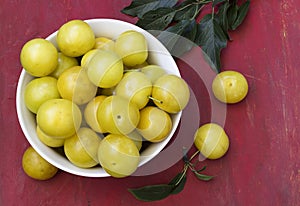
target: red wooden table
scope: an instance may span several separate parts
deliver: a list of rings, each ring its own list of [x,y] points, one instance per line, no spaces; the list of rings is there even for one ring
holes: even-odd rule
[[[37,37],[46,37],[69,19],[114,18],[134,23],[136,20],[120,13],[120,9],[129,4],[130,0],[90,1],[65,0],[61,1],[18,1],[0,0],[0,97],[0,132],[0,205],[120,205],[273,205],[300,205],[300,141],[299,112],[300,95],[299,91],[300,65],[299,51],[300,39],[300,3],[296,1],[270,1],[260,0],[252,1],[249,13],[244,23],[230,36],[234,39],[222,53],[223,70],[232,69],[242,72],[248,80],[250,89],[247,98],[241,103],[228,106],[224,126],[230,138],[231,144],[227,155],[221,159],[213,161],[206,160],[200,164],[207,165],[206,173],[217,176],[211,182],[200,182],[189,172],[185,190],[179,194],[171,196],[161,201],[149,203],[145,203],[135,200],[126,189],[150,184],[165,183],[182,168],[183,163],[180,161],[163,171],[147,176],[135,176],[122,179],[106,178],[89,178],[77,176],[61,171],[53,179],[46,181],[36,181],[25,175],[21,166],[21,158],[24,151],[29,145],[22,132],[18,122],[15,106],[15,95],[18,78],[22,68],[19,61],[20,49],[27,40]],[[197,82],[193,81],[193,74],[182,72],[183,76],[193,88],[197,88]],[[204,114],[201,119],[201,123],[209,121],[208,116]],[[179,68],[185,64],[179,62]],[[191,147],[190,152],[195,150]]]

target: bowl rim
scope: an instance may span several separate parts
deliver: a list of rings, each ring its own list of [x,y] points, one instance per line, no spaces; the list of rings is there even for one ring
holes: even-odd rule
[[[29,122],[24,115],[24,108],[29,115],[30,111],[26,107],[24,103],[22,104],[24,97],[24,88],[29,81],[34,78],[29,74],[28,74],[23,67],[18,80],[16,94],[16,108],[18,120],[21,127],[23,133],[25,137],[31,146],[47,161],[59,169],[68,173],[80,176],[89,177],[106,177],[111,176],[98,165],[92,168],[81,168],[74,165],[66,158],[56,152],[51,148],[45,145],[38,139],[36,135],[33,138],[31,133],[36,133],[29,131],[28,126]],[[117,24],[122,27],[127,28],[126,30],[132,29],[140,32],[144,34],[147,40],[147,41],[151,40],[156,47],[152,48],[150,46],[149,51],[154,53],[156,49],[159,49],[159,52],[165,54],[169,61],[165,62],[171,63],[172,71],[174,68],[173,74],[177,75],[181,77],[180,72],[175,61],[169,52],[162,43],[151,34],[147,31],[135,25],[128,22],[116,19],[104,18],[96,18],[94,19],[90,19],[82,20],[88,23],[94,30],[98,23],[107,24],[110,26],[113,24]],[[160,153],[166,146],[173,136],[179,124],[181,118],[182,112],[180,112],[172,116],[173,126],[171,131],[166,139],[161,142],[157,143],[151,143],[159,146],[155,151],[148,155],[142,155],[143,151],[141,154],[141,158],[138,168],[150,161]],[[45,38],[54,44],[57,49],[56,37],[58,30],[57,30]],[[65,160],[59,161],[53,157],[54,152],[56,157],[60,156]],[[66,161],[68,162],[67,166],[65,165]],[[30,114],[34,117],[34,114]]]

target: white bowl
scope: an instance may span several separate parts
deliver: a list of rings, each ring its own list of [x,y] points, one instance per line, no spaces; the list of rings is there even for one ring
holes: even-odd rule
[[[64,156],[53,149],[43,144],[36,135],[36,122],[35,115],[27,109],[24,103],[24,94],[25,86],[34,78],[23,69],[20,75],[17,88],[16,99],[16,106],[19,122],[25,136],[33,148],[45,159],[50,163],[63,171],[76,175],[88,177],[104,177],[109,176],[100,166],[87,169],[81,168],[74,165]],[[114,39],[123,32],[129,30],[135,30],[144,34],[148,42],[149,54],[148,62],[152,64],[156,64],[164,68],[169,73],[180,76],[178,68],[174,60],[168,51],[156,38],[146,31],[132,24],[118,20],[112,19],[91,19],[86,21],[92,28],[96,37],[102,36]],[[179,123],[181,115],[181,111],[177,114],[171,115],[173,126],[169,136],[162,142],[150,144],[146,149],[141,152],[141,160],[139,164],[139,167],[148,162],[158,154],[166,145],[172,137]],[[53,43],[57,48],[56,39],[57,31],[46,38],[46,39]]]

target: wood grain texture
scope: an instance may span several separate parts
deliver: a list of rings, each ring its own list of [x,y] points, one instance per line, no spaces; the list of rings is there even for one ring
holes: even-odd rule
[[[20,51],[25,42],[36,37],[46,37],[70,19],[115,18],[134,23],[136,20],[119,13],[120,9],[129,4],[130,0],[90,1],[67,0],[55,1],[15,1],[1,0],[0,5],[0,103],[0,161],[0,205],[90,205],[174,205],[209,205],[213,206],[226,205],[234,206],[247,205],[270,205],[275,206],[286,205],[293,206],[300,205],[300,149],[299,105],[300,101],[299,84],[300,75],[299,70],[300,19],[299,2],[294,0],[270,1],[259,0],[251,1],[250,11],[244,23],[234,32],[230,34],[233,40],[222,52],[223,71],[231,69],[243,72],[249,83],[249,93],[246,99],[240,103],[227,106],[225,129],[231,140],[230,148],[226,156],[221,159],[213,161],[206,160],[200,164],[207,165],[207,173],[217,176],[212,182],[199,182],[190,172],[184,191],[161,201],[152,203],[142,203],[136,200],[127,192],[127,188],[143,186],[147,184],[166,183],[182,168],[182,162],[177,163],[168,169],[157,174],[144,177],[130,177],[122,179],[104,178],[99,179],[74,176],[61,171],[53,179],[46,181],[35,181],[25,175],[21,167],[22,154],[29,145],[20,128],[17,118],[15,106],[15,95],[18,77],[22,69],[19,60]],[[181,72],[192,88],[199,88],[196,92],[198,99],[201,103],[201,123],[210,121],[210,115],[205,114],[207,103],[205,88],[194,79],[193,73],[188,70],[183,62],[178,62]]]

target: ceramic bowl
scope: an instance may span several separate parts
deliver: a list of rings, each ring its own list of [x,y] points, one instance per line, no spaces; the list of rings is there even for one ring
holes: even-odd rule
[[[26,85],[34,78],[23,69],[20,75],[17,88],[16,97],[16,106],[19,123],[25,136],[33,148],[45,159],[50,163],[63,171],[76,175],[88,177],[104,177],[109,176],[99,165],[88,169],[80,168],[74,165],[62,154],[56,150],[47,146],[40,141],[36,133],[36,122],[35,115],[27,109],[24,103],[24,93]],[[180,73],[176,64],[173,58],[166,48],[152,35],[148,32],[130,23],[113,19],[90,19],[84,21],[90,25],[94,32],[96,37],[102,36],[114,39],[123,32],[129,30],[135,30],[142,33],[146,38],[148,43],[149,55],[148,62],[152,64],[157,64],[166,70],[166,72],[180,76]],[[181,115],[181,111],[177,114],[171,115],[173,125],[170,133],[166,139],[158,143],[153,143],[146,147],[141,153],[141,159],[139,165],[139,167],[145,164],[158,155],[171,139],[179,123]],[[57,47],[56,39],[57,31],[46,38]]]

